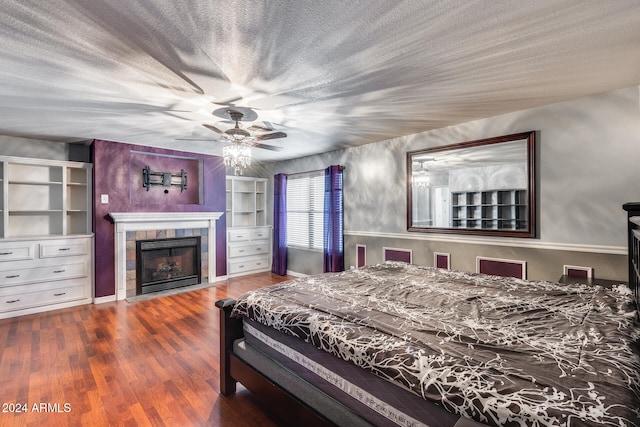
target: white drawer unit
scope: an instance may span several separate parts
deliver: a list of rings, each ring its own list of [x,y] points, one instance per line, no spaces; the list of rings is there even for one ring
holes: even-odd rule
[[[231,261],[229,264],[229,275],[239,275],[258,272],[259,271],[267,270],[270,268],[269,257],[263,257],[256,259],[246,259],[238,261]]]
[[[229,251],[229,257],[231,258],[244,257],[254,255],[269,254],[268,242],[265,241],[264,243],[258,244],[238,245],[230,246]]]
[[[92,268],[93,236],[72,236],[57,238],[43,238],[35,240],[0,241],[0,318],[4,318],[90,303],[92,299]]]
[[[61,242],[57,241],[51,243],[47,242],[40,243],[40,258],[63,257],[81,255],[87,255],[89,252],[88,241],[84,240],[74,241]]]
[[[271,266],[271,226],[261,226],[259,227],[254,227],[232,228],[228,229],[227,242],[227,258],[228,262],[227,269],[227,276],[232,277],[264,271],[270,270]]]
[[[72,264],[63,264],[39,267],[4,270],[0,275],[0,280],[1,286],[30,283],[46,281],[62,280],[72,278],[87,276],[86,266],[82,261]]]
[[[0,263],[10,261],[29,260],[34,259],[34,252],[35,244],[32,242],[2,242],[0,245]]]
[[[251,238],[251,231],[249,230],[243,230],[235,229],[229,231],[228,236],[229,242],[245,242],[250,240]]]
[[[5,314],[11,314],[18,310],[52,305],[72,301],[81,301],[89,297],[86,286],[81,282],[76,282],[76,284],[68,283],[64,286],[57,288],[51,288],[39,291],[34,291],[28,286],[16,286],[13,290],[16,293],[0,294],[0,313]]]

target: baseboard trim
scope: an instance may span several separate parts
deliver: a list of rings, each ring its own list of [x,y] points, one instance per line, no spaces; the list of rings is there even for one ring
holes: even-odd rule
[[[300,273],[289,270],[287,270],[286,274],[292,276],[302,278],[302,277],[306,277],[310,276],[308,274]]]
[[[95,304],[99,304],[111,302],[115,302],[116,300],[116,295],[108,295],[110,296],[97,297],[93,299],[93,303]]]

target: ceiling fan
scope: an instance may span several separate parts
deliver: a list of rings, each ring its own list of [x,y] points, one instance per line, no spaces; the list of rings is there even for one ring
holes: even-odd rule
[[[249,131],[240,127],[239,122],[243,119],[244,114],[237,110],[229,109],[225,111],[235,123],[235,126],[224,131],[215,126],[207,124],[203,124],[204,127],[215,132],[223,137],[226,143],[222,150],[225,165],[233,168],[235,175],[241,174],[244,169],[251,165],[251,150],[253,147],[275,151],[280,151],[284,148],[260,143],[259,141],[288,137],[285,132],[273,132],[273,128],[253,125],[249,129],[254,131],[269,132],[256,135],[252,135]],[[270,126],[266,122],[265,126]]]
[[[212,125],[207,124],[203,124],[204,127],[219,134],[230,142],[248,142],[252,147],[276,151],[280,151],[284,148],[260,143],[259,141],[262,141],[287,137],[287,134],[283,132],[273,132],[275,130],[269,127],[254,125],[251,126],[247,129],[260,132],[271,132],[254,135],[239,126],[239,122],[243,119],[244,115],[242,112],[235,110],[226,110],[230,117],[235,123],[234,127],[224,131]]]
[[[231,118],[233,122],[226,121],[222,123],[230,123],[236,126],[225,131],[215,126],[207,124],[203,124],[204,127],[222,136],[225,140],[215,140],[213,141],[232,142],[236,143],[243,142],[252,147],[274,151],[280,151],[284,148],[260,143],[259,141],[288,137],[285,132],[273,132],[274,128],[267,122],[263,122],[266,126],[261,126],[254,124],[247,128],[247,130],[240,128],[239,123],[243,118],[247,116],[242,110],[246,110],[253,114],[247,115],[253,119],[257,118],[257,114],[248,108],[241,107],[236,109],[227,109],[223,112]],[[211,139],[193,138],[176,138],[176,140],[207,141],[212,141]],[[224,118],[222,111],[216,110],[213,115]],[[248,131],[259,132],[261,133],[252,136]]]

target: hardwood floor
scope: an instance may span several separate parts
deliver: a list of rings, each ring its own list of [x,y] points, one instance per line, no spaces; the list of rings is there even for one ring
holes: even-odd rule
[[[236,298],[244,292],[288,279],[269,273],[262,273],[221,282],[214,287],[132,303],[121,301],[97,305],[88,305],[0,321],[0,426],[82,425],[87,426],[277,426],[277,421],[259,407],[251,394],[241,387],[235,395],[226,397],[219,395],[219,342],[218,309],[213,305],[218,299],[228,297]]]

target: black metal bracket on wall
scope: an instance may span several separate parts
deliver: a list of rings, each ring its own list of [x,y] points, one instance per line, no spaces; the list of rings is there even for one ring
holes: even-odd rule
[[[156,185],[168,188],[172,186],[180,187],[181,191],[182,192],[187,189],[187,172],[183,169],[178,173],[165,172],[159,171],[152,171],[149,166],[145,166],[142,171],[143,175],[143,187],[149,192],[150,187]],[[168,193],[168,189],[165,189],[165,193]]]

